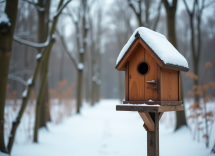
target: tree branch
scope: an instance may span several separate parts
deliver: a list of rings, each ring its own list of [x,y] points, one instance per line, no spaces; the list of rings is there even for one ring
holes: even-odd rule
[[[26,81],[20,77],[14,75],[12,76],[8,76],[8,79],[13,80],[15,80],[26,86],[28,85]]]
[[[58,29],[56,29],[56,33],[59,37],[64,48],[66,52],[69,56],[72,61],[77,69],[78,69],[78,66],[79,62],[77,58],[74,54],[75,53],[69,52],[64,40],[63,36],[61,35],[60,34]]]
[[[45,11],[45,8],[42,8],[40,7],[35,3],[29,0],[21,0],[27,2],[30,4],[34,5],[34,6],[38,11],[43,12]]]
[[[191,11],[190,11],[188,6],[186,0],[183,0],[184,3],[187,11],[189,15],[191,15]]]
[[[168,9],[170,5],[169,6],[169,2],[166,0],[162,0],[163,3],[166,9],[166,10],[170,10]]]
[[[32,74],[33,70],[20,70],[22,71],[17,71],[8,75],[8,77],[15,75],[29,74]]]
[[[162,4],[162,0],[160,2],[157,10],[158,10],[157,16],[155,20],[155,23],[153,29],[155,31],[160,17],[160,12]]]
[[[6,2],[6,0],[1,0],[0,3],[2,3]]]
[[[60,7],[54,15],[54,18],[56,18],[62,11],[67,5],[68,3],[72,1],[73,0],[68,0],[65,4]]]
[[[48,36],[47,41],[44,43],[35,43],[30,41],[24,40],[16,36],[14,36],[13,39],[17,42],[21,44],[27,45],[35,48],[42,48],[47,47],[50,41],[50,36]]]

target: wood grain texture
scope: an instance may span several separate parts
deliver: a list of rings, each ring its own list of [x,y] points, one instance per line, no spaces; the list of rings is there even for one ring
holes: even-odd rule
[[[161,101],[178,101],[179,90],[178,79],[179,78],[178,75],[178,71],[169,69],[162,68],[161,71]]]
[[[155,131],[154,126],[155,128],[154,123],[154,122],[148,112],[138,112],[146,126],[148,131]]]
[[[139,73],[137,70],[138,65],[142,62],[144,61],[144,54],[145,52],[143,47],[140,47],[136,50],[135,55],[133,55],[129,60],[129,100],[136,100],[134,101],[144,100],[144,87],[145,83],[144,82],[144,76],[140,74]]]
[[[179,87],[178,100],[181,101],[181,82],[180,75],[180,71],[178,71],[178,83]]]
[[[123,105],[116,105],[116,110],[119,111],[131,111],[146,112],[161,112],[176,111],[182,111],[184,110],[184,106],[149,106],[133,105],[127,105],[121,104]]]
[[[159,120],[160,120],[162,116],[164,113],[165,112],[160,112],[159,115]]]
[[[145,76],[145,101],[151,100],[156,101],[157,99],[157,89],[149,89],[146,87],[151,87],[155,85],[153,84],[146,83],[148,82],[146,81],[157,80],[157,64],[154,59],[149,53],[149,51],[145,51],[145,60],[148,64],[150,66],[150,70],[149,71]]]
[[[123,101],[123,104],[138,104],[136,105],[140,104],[155,105],[167,106],[171,106],[180,105],[178,106],[182,105],[182,101],[152,101],[154,102],[146,101]]]
[[[123,58],[121,60],[117,65],[115,68],[120,71],[125,71],[125,66],[126,62],[131,58],[129,57],[132,57],[134,53],[132,52],[134,52],[141,46],[139,42],[139,39],[136,39],[128,50],[125,54]]]
[[[152,58],[162,67],[164,64],[154,52],[148,47],[142,39],[137,40],[139,41],[139,42],[149,54],[149,56],[150,54]]]
[[[160,68],[159,64],[157,64],[157,88],[158,86],[157,95],[157,101],[160,101],[161,99],[161,66]]]
[[[159,114],[157,113],[152,113],[150,114],[152,118],[154,118],[155,123],[154,126],[155,131],[147,131],[147,156],[159,156]]]
[[[127,62],[125,66],[125,100],[129,100],[129,62]]]

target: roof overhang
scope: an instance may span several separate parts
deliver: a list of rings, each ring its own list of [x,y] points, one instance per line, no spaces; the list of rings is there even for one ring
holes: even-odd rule
[[[118,62],[115,68],[120,71],[125,71],[125,65],[126,63],[130,58],[135,51],[141,46],[147,51],[149,52],[149,53],[160,66],[160,67],[170,69],[181,71],[185,71],[185,72],[189,71],[189,68],[188,68],[181,66],[170,64],[165,64],[157,55],[144,41],[139,35],[138,33],[134,36],[136,37],[132,44],[131,45],[125,53],[121,60]]]

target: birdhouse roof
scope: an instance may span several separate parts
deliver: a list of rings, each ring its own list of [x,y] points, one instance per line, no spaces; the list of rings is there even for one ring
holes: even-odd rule
[[[165,36],[161,34],[144,27],[138,27],[134,32],[128,41],[124,46],[121,51],[116,61],[116,69],[121,70],[122,66],[121,62],[129,57],[125,56],[132,54],[129,51],[136,48],[132,47],[132,46],[140,44],[143,45],[146,50],[151,52],[151,55],[153,55],[155,59],[161,67],[183,71],[187,71],[189,70],[188,63],[184,56],[180,54],[176,48],[167,40]]]

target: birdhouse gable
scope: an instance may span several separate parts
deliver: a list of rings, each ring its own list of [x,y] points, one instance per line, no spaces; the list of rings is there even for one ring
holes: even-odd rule
[[[171,43],[167,40],[165,36],[161,34],[144,27],[140,27],[138,28],[137,28],[128,41],[122,49],[117,59],[116,64],[116,69],[119,70],[125,70],[125,65],[127,61],[131,58],[138,48],[142,46],[152,57],[162,68],[172,69],[180,71],[188,71],[189,69],[187,60],[179,53]]]

